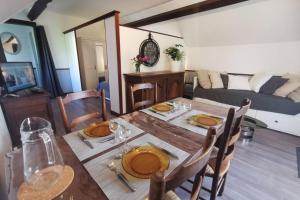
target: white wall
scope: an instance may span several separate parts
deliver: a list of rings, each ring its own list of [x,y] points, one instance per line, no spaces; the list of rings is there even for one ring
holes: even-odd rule
[[[275,75],[280,75],[288,72],[295,73],[300,73],[300,41],[295,42],[285,42],[279,43],[259,44],[239,45],[208,47],[187,47],[188,62],[187,69],[198,69],[200,68],[213,70],[222,72],[243,73],[269,72]]]
[[[300,0],[253,0],[201,13],[194,14],[173,20],[158,23],[141,27],[150,30],[177,35],[179,32],[184,39],[186,47],[188,69],[195,69],[202,68],[214,70],[241,73],[253,73],[263,71],[268,71],[277,74],[282,74],[288,72],[300,72]]]
[[[135,73],[135,67],[132,63],[131,59],[135,57],[135,56],[139,54],[139,48],[142,41],[148,38],[148,32],[130,28],[121,26],[120,29],[120,36],[121,54],[121,58],[122,74],[131,73]],[[152,67],[148,67],[141,65],[141,72],[149,72],[167,70],[171,70],[170,62],[169,59],[163,52],[165,49],[176,44],[184,44],[184,40],[177,38],[153,33],[153,39],[156,40],[159,45],[160,49],[160,58],[157,64]],[[123,107],[123,111],[126,112],[126,101],[125,84],[123,76],[122,78],[122,85]]]
[[[116,31],[115,16],[111,17],[104,20],[105,24],[106,37],[107,51],[107,58],[108,64],[109,78],[110,96],[111,102],[110,100],[111,106],[111,110],[117,113],[122,113],[121,108],[120,97],[119,90],[118,69],[118,59]]]
[[[1,107],[0,108],[0,199],[2,200],[6,200],[7,198],[6,178],[5,175],[5,167],[4,162],[5,158],[5,154],[12,150],[12,145],[9,133]]]
[[[178,22],[175,20],[170,20],[162,22],[161,22],[144,26],[140,27],[138,27],[144,29],[158,32],[172,35],[176,36],[181,37],[182,35]]]
[[[56,68],[68,68],[69,65],[67,57],[67,53],[64,34],[63,33],[64,31],[83,23],[87,21],[87,19],[70,16],[63,15],[48,11],[44,11],[39,17],[36,22],[39,25],[43,25],[45,29],[47,37],[53,58]]]
[[[188,69],[206,68],[221,71],[247,73],[253,73],[261,71],[268,71],[277,74],[282,74],[288,72],[300,72],[300,0],[255,0],[211,11],[188,16],[178,19],[178,24],[184,38],[187,47],[188,65]]]

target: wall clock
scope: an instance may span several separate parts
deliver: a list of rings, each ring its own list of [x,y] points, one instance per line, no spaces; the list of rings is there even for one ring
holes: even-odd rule
[[[159,61],[160,55],[160,51],[158,43],[154,40],[152,35],[151,32],[150,32],[147,39],[142,42],[140,46],[139,55],[144,56],[142,57],[146,56],[149,57],[149,60],[143,63],[143,65],[150,67],[154,66]]]

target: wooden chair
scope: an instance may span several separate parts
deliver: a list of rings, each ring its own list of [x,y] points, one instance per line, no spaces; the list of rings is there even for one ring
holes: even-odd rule
[[[85,91],[67,94],[65,97],[59,97],[57,98],[59,106],[62,116],[64,124],[65,129],[67,133],[71,132],[73,128],[75,128],[78,124],[90,119],[102,117],[105,122],[107,119],[106,108],[105,93],[103,89],[101,92],[99,92],[95,90],[87,90]],[[101,97],[101,101],[102,113],[98,112],[95,112],[80,116],[80,117],[75,118],[69,122],[68,116],[66,112],[65,105],[73,101],[81,99],[90,98],[96,98],[94,97],[98,98]]]
[[[131,97],[131,105],[133,110],[135,111],[139,109],[148,107],[156,103],[157,103],[157,83],[143,83],[139,84],[135,84],[130,87]],[[135,100],[134,94],[139,91],[142,92],[142,93],[147,91],[152,90],[153,90],[153,98],[146,99],[141,101],[137,102]],[[141,95],[142,97],[147,95]],[[148,94],[147,96],[149,96]]]
[[[249,108],[251,103],[250,99],[244,99],[240,107],[236,112],[234,108],[230,108],[226,121],[224,131],[220,137],[217,143],[218,149],[216,155],[209,160],[205,176],[212,178],[212,184],[210,189],[203,187],[203,189],[211,193],[210,200],[215,200],[217,195],[220,196],[223,194],[227,175],[228,171],[230,167],[230,163],[233,158],[235,144],[239,138],[241,129],[241,124],[243,117]]]
[[[200,150],[177,170],[168,177],[164,177],[163,173],[159,172],[152,175],[150,182],[149,200],[174,200],[179,198],[172,190],[179,186],[190,178],[195,176],[195,183],[192,190],[191,199],[194,200],[198,199],[202,184],[205,172],[205,170],[215,143],[217,134],[215,128],[210,128],[207,133],[206,140],[203,150]]]

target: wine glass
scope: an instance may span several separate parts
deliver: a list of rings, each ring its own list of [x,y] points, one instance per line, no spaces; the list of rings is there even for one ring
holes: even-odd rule
[[[114,141],[113,139],[114,143],[117,143],[118,142],[118,138],[117,131],[119,128],[120,127],[118,123],[114,121],[109,121],[109,128],[112,133],[114,133]]]
[[[125,144],[126,139],[125,134],[125,127],[119,126],[119,127],[116,132],[116,137],[117,139],[115,140],[117,144],[118,143],[120,142],[120,143],[124,142]],[[119,150],[117,154],[116,153],[115,158],[121,158],[123,155],[125,151],[124,147],[124,143],[123,145],[122,145],[118,148]]]
[[[130,129],[125,128],[124,131],[123,136],[124,134],[125,140],[123,146],[123,154],[128,152],[129,148],[131,148],[127,145],[129,144],[127,143],[129,138],[132,133]]]

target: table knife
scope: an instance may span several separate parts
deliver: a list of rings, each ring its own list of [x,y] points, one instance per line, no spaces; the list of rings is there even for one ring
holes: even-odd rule
[[[89,147],[92,149],[95,148],[93,146],[89,141],[85,140],[85,138],[79,133],[78,132],[78,136],[82,142],[83,142]]]
[[[136,191],[135,187],[131,185],[127,178],[118,170],[117,169],[115,165],[116,164],[110,163],[112,164],[107,165],[108,169],[115,173],[117,177],[120,181],[126,185],[131,192],[135,192]]]
[[[147,143],[156,148],[159,149],[165,153],[176,159],[179,159],[179,157],[173,153],[166,149],[160,147],[156,145],[151,142],[147,142]]]
[[[111,136],[113,137],[109,137],[102,140],[97,141],[97,143],[102,143],[113,140],[115,137],[116,136]]]
[[[119,180],[123,182],[128,188],[131,192],[135,192],[136,190],[128,181],[126,177],[121,173],[119,172],[115,172]]]
[[[152,109],[147,109],[150,111],[159,115],[164,116],[162,117],[167,117],[167,116]]]

